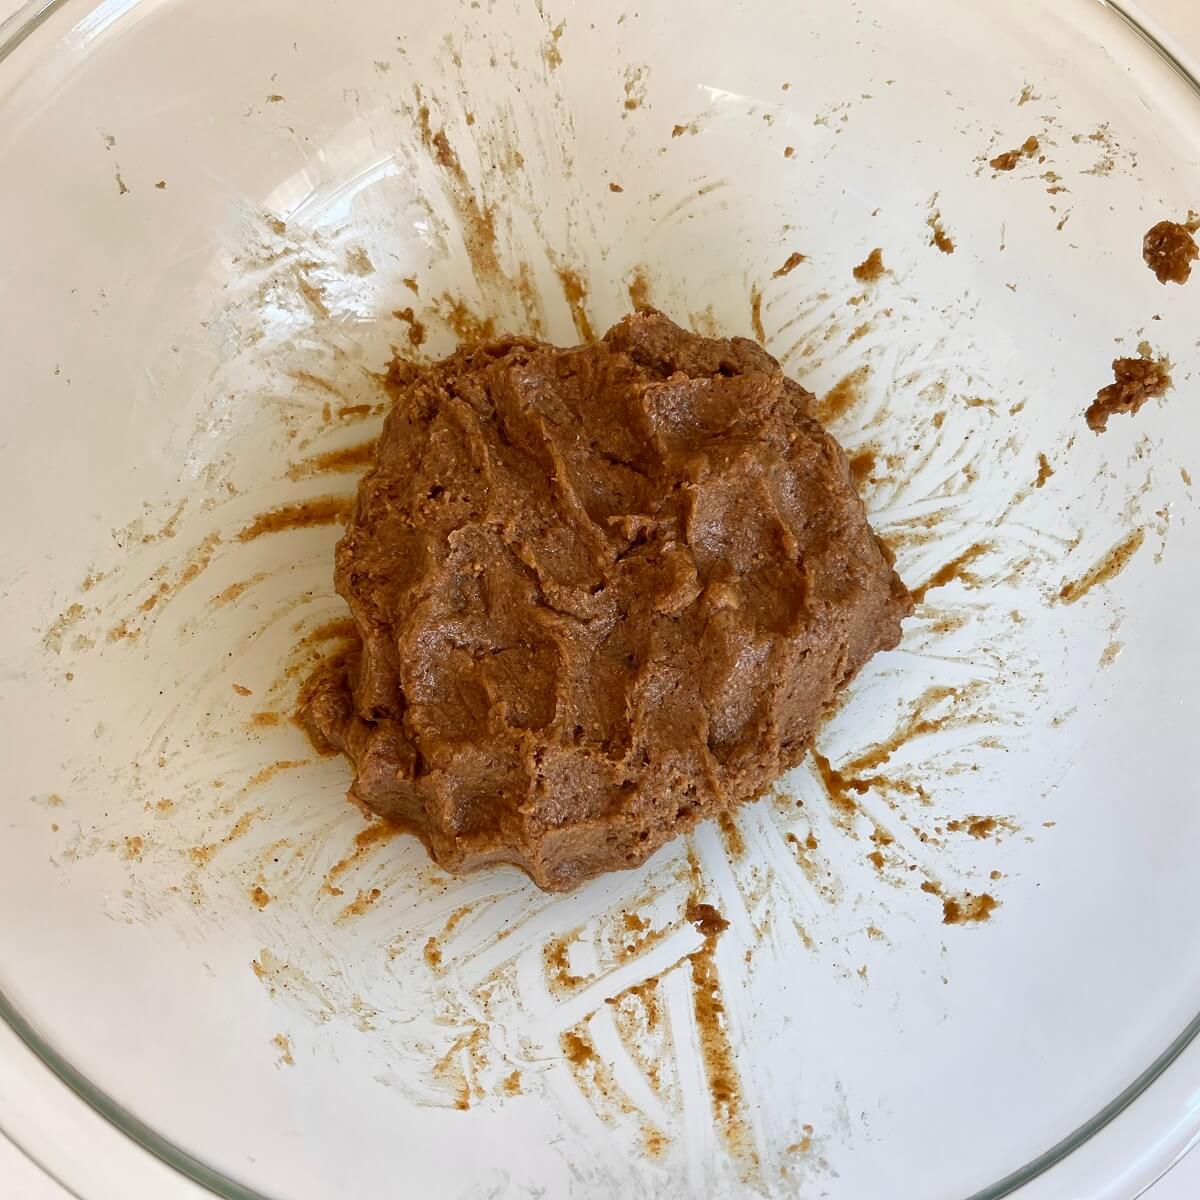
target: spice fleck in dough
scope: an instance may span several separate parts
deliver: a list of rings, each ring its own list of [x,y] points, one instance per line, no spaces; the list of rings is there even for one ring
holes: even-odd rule
[[[812,415],[815,400],[752,341],[699,338],[651,308],[622,320],[597,343],[566,350],[520,338],[499,339],[423,368],[398,360],[389,371],[394,403],[336,558],[336,585],[351,609],[362,647],[309,685],[305,719],[314,735],[348,754],[356,770],[351,796],[421,838],[437,862],[454,872],[513,862],[547,890],[565,890],[609,869],[632,867],[698,821],[761,795],[778,775],[802,759],[831,700],[876,651],[896,646],[911,602],[886,549],[870,530],[843,452]]]

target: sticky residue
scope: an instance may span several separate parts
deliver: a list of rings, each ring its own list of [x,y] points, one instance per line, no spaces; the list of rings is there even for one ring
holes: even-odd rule
[[[279,1054],[278,1065],[291,1067],[295,1065],[295,1061],[291,1042],[288,1036],[282,1033],[274,1036],[272,1042]]]
[[[936,206],[936,194],[930,204],[931,211],[926,223],[931,233],[929,244],[946,254],[953,254],[956,248],[955,244],[943,226],[940,210]]]
[[[251,775],[244,786],[244,791],[249,791],[270,781],[283,773],[309,765],[311,760],[303,759],[288,759],[284,760],[277,760],[266,765]]]
[[[728,812],[721,812],[717,818],[718,828],[729,857],[735,861],[740,859],[746,854],[746,845],[734,815]]]
[[[685,910],[685,919],[691,924],[707,939],[715,939],[729,927],[729,923],[717,909],[709,903],[698,901],[693,898],[689,900]]]
[[[157,587],[139,603],[135,616],[122,618],[108,630],[107,641],[111,643],[123,640],[136,640],[143,632],[143,626],[136,623],[140,614],[148,614],[162,603],[175,596],[202,574],[212,562],[222,542],[220,533],[212,533],[205,537],[190,555],[177,575],[169,579],[169,572],[163,569],[156,573],[152,582],[157,581]]]
[[[671,1111],[679,1113],[682,1109],[670,1022],[661,993],[661,979],[653,974],[605,1001],[622,1043],[653,1093]]]
[[[54,621],[43,636],[42,643],[44,648],[56,654],[61,653],[64,635],[85,616],[85,610],[82,604],[75,602],[67,607]]]
[[[570,311],[575,330],[582,342],[590,343],[596,340],[587,312],[587,293],[586,288],[579,274],[570,268],[560,267],[556,272]]]
[[[750,296],[751,316],[751,323],[755,339],[762,345],[766,344],[766,335],[762,318],[763,296],[761,288],[756,285],[751,288]]]
[[[956,581],[970,582],[971,576],[967,571],[967,567],[992,549],[991,543],[976,543],[952,559],[939,569],[923,583],[909,590],[915,604],[923,603],[928,593]]]
[[[979,839],[989,838],[995,835],[1000,824],[999,818],[989,816],[980,816],[976,815],[950,821],[946,827],[950,832],[964,832],[973,837]]]
[[[496,326],[494,318],[478,316],[464,301],[444,294],[435,303],[435,310],[438,317],[456,336],[462,345],[470,346],[493,340],[496,335]]]
[[[882,249],[877,247],[871,251],[867,258],[853,269],[853,277],[860,282],[871,283],[878,281],[885,273],[886,269],[883,262]]]
[[[624,76],[624,97],[622,117],[639,108],[644,103],[646,96],[649,67],[632,65],[625,69]]]
[[[1114,546],[1078,579],[1064,583],[1059,590],[1058,600],[1066,604],[1073,604],[1097,586],[1113,579],[1122,572],[1142,545],[1145,537],[1144,530],[1140,528],[1133,531]]]
[[[188,848],[186,852],[195,867],[201,868],[206,867],[220,850],[244,837],[251,827],[263,814],[263,807],[256,807],[243,813],[223,836],[216,842],[209,842]],[[283,771],[306,765],[305,760],[280,760],[260,770],[245,786],[243,792],[248,791],[258,782],[263,782]]]
[[[620,1086],[609,1066],[598,1052],[585,1021],[560,1034],[559,1045],[564,1059],[570,1069],[581,1092],[590,1099],[597,1113],[604,1119],[611,1119],[612,1109],[638,1119],[643,1147],[653,1157],[657,1157],[668,1140],[665,1132],[645,1117]]]
[[[629,284],[628,293],[634,311],[640,311],[652,306],[649,281],[644,272],[638,270],[633,275]]]
[[[375,267],[367,250],[362,246],[353,246],[347,250],[345,258],[346,269],[352,274],[361,277],[367,277],[375,271]]]
[[[374,848],[399,836],[405,831],[402,827],[392,822],[378,818],[355,835],[351,853],[338,860],[326,873],[320,889],[323,893],[339,897],[343,894],[342,889],[336,885],[338,880],[363,860]]]
[[[478,1052],[477,1040],[483,1034],[480,1028],[463,1035],[455,1040],[440,1059],[434,1064],[433,1075],[449,1097],[453,1107],[460,1112],[470,1110],[472,1097],[481,1093],[481,1089],[473,1088],[470,1074],[474,1073]]]
[[[877,464],[877,453],[872,447],[864,447],[848,457],[848,464],[856,489],[861,493],[866,484],[872,480]]]
[[[811,758],[820,778],[825,791],[832,804],[846,817],[857,813],[858,807],[856,797],[866,793],[870,786],[867,781],[857,779],[833,768],[828,758],[822,754],[814,747],[810,752]]]
[[[791,253],[781,266],[773,272],[772,278],[781,278],[787,276],[798,266],[807,260],[807,256],[797,251]]]
[[[374,461],[376,443],[372,440],[330,451],[310,457],[289,467],[287,477],[292,481],[316,475],[330,473],[350,473],[361,472]]]
[[[689,918],[704,935],[705,941],[701,948],[689,956],[692,986],[694,1018],[710,1096],[712,1114],[716,1127],[738,1164],[744,1179],[754,1174],[760,1164],[748,1121],[715,956],[717,939],[729,923],[709,904],[689,904]]]
[[[382,890],[376,886],[368,889],[360,889],[354,899],[344,907],[335,919],[335,923],[341,924],[365,914],[380,898],[382,894]]]
[[[544,945],[542,951],[547,983],[551,991],[560,992],[573,990],[586,981],[586,977],[573,972],[570,965],[570,945],[579,938],[582,930],[576,929],[565,935],[549,939]]]
[[[555,70],[562,65],[563,59],[559,43],[564,33],[566,24],[565,19],[551,28],[549,40],[543,44],[543,57],[549,70]]]
[[[235,602],[270,577],[268,572],[260,571],[247,579],[238,581],[229,585],[211,599],[208,603],[209,609],[219,609]],[[239,694],[247,695],[251,694],[248,690]],[[237,691],[239,685],[234,685]]]
[[[330,496],[281,506],[262,513],[237,533],[237,540],[244,543],[272,533],[344,523],[353,509],[354,496]]]
[[[834,817],[843,829],[853,834],[853,823],[859,811],[859,798],[874,790],[882,793],[895,792],[907,797],[914,796],[927,804],[928,796],[920,786],[901,779],[885,778],[875,773],[904,746],[914,740],[952,729],[969,727],[987,719],[969,710],[970,688],[963,691],[941,685],[928,688],[909,705],[908,711],[888,737],[847,758],[840,766],[835,768],[827,757],[815,748],[811,752],[813,766],[833,809]],[[874,838],[879,844],[891,844],[889,836]]]
[[[412,306],[406,306],[405,308],[394,310],[393,315],[407,325],[407,340],[410,348],[415,350],[424,344],[427,337],[427,331],[423,322],[418,319]]]
[[[457,212],[461,225],[465,246],[477,278],[485,279],[501,275],[496,246],[495,210],[483,202],[463,169],[457,154],[451,145],[444,129],[433,130],[430,106],[419,102],[416,112],[416,122],[421,141],[435,162],[445,174],[451,186],[449,197]]]
[[[1038,155],[1041,149],[1039,139],[1035,136],[1030,136],[1020,147],[1000,154],[990,160],[989,164],[996,172],[1009,172],[1015,169],[1022,159],[1032,158]]]
[[[863,364],[844,376],[816,405],[816,415],[823,424],[829,425],[847,414],[860,401],[862,388],[870,377],[870,366]]]
[[[561,1034],[560,1043],[564,1056],[573,1067],[581,1067],[591,1062],[599,1061],[590,1037],[571,1029]]]
[[[966,892],[960,896],[943,898],[943,923],[950,925],[986,922],[1001,905],[993,896],[987,893],[977,894]]]
[[[994,897],[987,893],[976,894],[968,891],[958,895],[947,896],[941,884],[932,879],[926,879],[921,885],[920,890],[942,900],[943,924],[952,925],[973,924],[986,922],[1001,905]]]

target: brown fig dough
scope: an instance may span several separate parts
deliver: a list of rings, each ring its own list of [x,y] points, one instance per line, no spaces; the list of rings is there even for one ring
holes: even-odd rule
[[[870,530],[841,449],[812,416],[813,398],[752,341],[708,339],[688,333],[654,310],[625,318],[597,343],[567,350],[513,337],[464,351],[430,367],[394,362],[389,379],[396,398],[336,557],[336,584],[361,634],[361,651],[311,683],[304,715],[314,735],[348,754],[356,770],[351,797],[416,834],[439,864],[455,873],[512,862],[544,889],[566,890],[606,870],[633,867],[694,823],[761,795],[782,772],[800,762],[834,696],[876,651],[895,647],[911,602],[886,549]]]

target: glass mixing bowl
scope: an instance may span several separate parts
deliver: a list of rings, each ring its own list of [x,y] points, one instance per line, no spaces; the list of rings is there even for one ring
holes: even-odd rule
[[[0,883],[0,1124],[82,1197],[241,1197],[826,1195],[839,1198],[1128,1197],[1160,1173],[1200,1130],[1198,910],[1196,521],[1200,283],[1161,285],[1141,259],[1145,231],[1200,206],[1200,100],[1185,67],[1128,12],[1093,0],[570,3],[560,0],[327,4],[62,0],[30,5],[0,33],[0,343],[3,347],[0,744],[6,769]],[[815,393],[919,602],[900,649],[871,663],[818,741],[819,756],[734,818],[666,848],[644,867],[552,898],[509,869],[453,880],[410,839],[386,839],[345,801],[346,764],[315,755],[290,719],[300,681],[345,632],[330,573],[337,526],[386,398],[377,375],[393,351],[435,355],[491,327],[571,342],[607,328],[640,297],[699,329],[756,336]],[[1173,391],[1095,435],[1083,411],[1137,348],[1172,360]],[[685,919],[699,895],[730,923],[713,942]]]

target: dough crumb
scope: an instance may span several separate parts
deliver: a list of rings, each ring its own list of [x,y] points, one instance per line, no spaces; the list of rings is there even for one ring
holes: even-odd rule
[[[1098,433],[1105,432],[1109,416],[1120,413],[1136,413],[1148,400],[1164,396],[1171,386],[1170,363],[1165,359],[1144,355],[1140,357],[1117,358],[1113,362],[1114,382],[1098,392],[1096,398],[1084,413],[1089,428]]]
[[[1200,221],[1190,221],[1185,224],[1164,220],[1155,225],[1143,237],[1143,257],[1146,264],[1155,274],[1160,283],[1184,284],[1189,280],[1193,263],[1200,255],[1200,250],[1192,233],[1200,226]]]
[[[1040,152],[1040,142],[1036,136],[1030,136],[1020,147],[1003,153],[991,159],[988,164],[997,172],[1009,172],[1015,169],[1023,158],[1032,158]]]
[[[875,248],[864,261],[853,269],[853,277],[860,282],[876,282],[885,272],[885,267],[883,261],[881,248]]]

